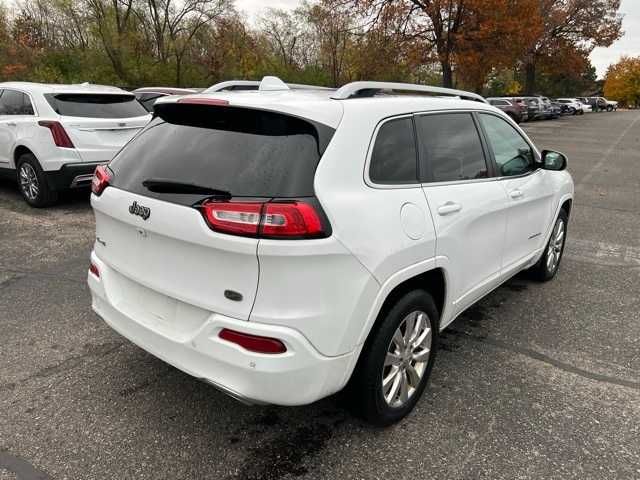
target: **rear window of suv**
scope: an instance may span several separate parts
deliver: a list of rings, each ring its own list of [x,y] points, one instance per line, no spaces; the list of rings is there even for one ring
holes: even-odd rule
[[[156,116],[148,126],[118,154],[108,167],[115,173],[112,185],[127,191],[182,204],[192,204],[205,195],[149,191],[142,183],[150,179],[184,183],[227,192],[234,197],[267,197],[290,198],[314,196],[313,184],[316,167],[334,131],[328,126],[280,113],[234,107],[178,104],[163,104],[156,107]]]
[[[82,117],[89,118],[129,118],[147,115],[148,113],[133,95],[119,94],[46,94],[45,97],[56,113],[63,116]]]

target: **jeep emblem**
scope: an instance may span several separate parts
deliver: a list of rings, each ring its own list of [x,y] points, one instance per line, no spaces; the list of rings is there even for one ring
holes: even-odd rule
[[[150,216],[151,213],[150,208],[143,206],[138,204],[135,200],[129,207],[129,213],[142,217],[143,220],[147,220]]]

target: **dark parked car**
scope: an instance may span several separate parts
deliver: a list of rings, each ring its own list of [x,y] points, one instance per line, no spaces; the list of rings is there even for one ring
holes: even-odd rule
[[[498,98],[488,98],[487,101],[492,105],[503,111],[517,123],[520,123],[528,119],[528,109],[522,98],[510,98],[500,97]]]
[[[174,95],[184,95],[198,93],[197,89],[178,88],[168,87],[146,87],[137,89],[132,92],[147,111],[152,112],[153,110],[153,106],[158,99],[165,96]]]
[[[569,114],[570,112],[567,106],[560,103],[554,100],[551,100],[551,104],[553,115],[556,117],[561,116],[559,115]]]
[[[545,103],[541,97],[534,96],[536,97],[525,97],[523,98],[526,103],[528,107],[529,115],[529,119],[546,119],[551,118],[551,108],[550,103]]]

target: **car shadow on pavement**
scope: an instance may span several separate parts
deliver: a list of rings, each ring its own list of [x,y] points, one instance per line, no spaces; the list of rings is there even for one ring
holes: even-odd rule
[[[88,189],[69,190],[60,192],[58,201],[53,205],[44,209],[37,209],[29,206],[22,197],[16,182],[5,178],[0,178],[0,206],[6,208],[23,213],[27,211],[35,212],[39,210],[61,209],[70,210],[85,210],[90,208],[89,197],[90,194]]]

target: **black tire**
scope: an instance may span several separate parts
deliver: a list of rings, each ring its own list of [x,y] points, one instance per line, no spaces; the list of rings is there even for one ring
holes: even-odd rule
[[[34,155],[30,153],[25,153],[20,156],[16,163],[16,177],[19,189],[26,202],[33,207],[40,208],[48,206],[56,202],[58,197],[57,192],[49,187],[43,171]],[[34,184],[37,192],[33,187]]]
[[[568,216],[564,209],[561,209],[555,223],[549,240],[540,259],[530,270],[534,278],[539,281],[544,282],[548,281],[554,278],[559,268],[561,261],[566,241],[568,220]],[[556,231],[559,222],[562,222],[563,237],[560,245],[558,245]],[[549,259],[551,255],[555,255],[553,261]],[[551,247],[553,242],[555,245],[552,253]]]
[[[381,313],[363,349],[349,384],[345,390],[349,407],[354,414],[377,426],[387,426],[401,420],[412,410],[420,398],[427,384],[435,359],[438,343],[438,312],[431,295],[424,290],[414,290],[405,294]],[[429,326],[431,342],[428,359],[419,366],[415,365],[414,372],[423,371],[417,387],[409,385],[410,392],[407,399],[400,406],[391,406],[384,397],[382,380],[386,373],[391,378],[391,369],[399,369],[397,376],[408,379],[412,376],[405,372],[403,364],[407,359],[401,360],[402,354],[398,354],[399,364],[386,366],[387,353],[392,346],[392,340],[397,330],[405,326],[405,332],[408,325],[405,320],[418,312],[423,312],[426,316],[414,321]],[[398,402],[402,402],[402,385],[398,389]],[[389,392],[393,400],[392,392],[394,381]],[[421,344],[423,349],[426,350],[425,345]],[[402,384],[402,379],[398,383]]]

